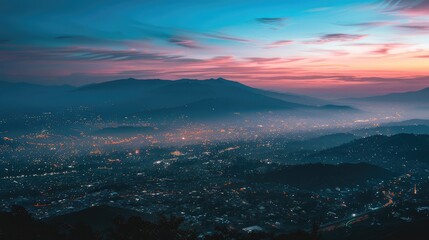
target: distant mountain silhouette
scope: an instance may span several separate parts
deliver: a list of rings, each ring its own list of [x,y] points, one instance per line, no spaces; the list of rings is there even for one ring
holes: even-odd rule
[[[427,125],[392,125],[388,124],[390,125],[384,125],[376,127],[358,129],[351,132],[354,134],[365,137],[376,135],[389,135],[387,136],[405,133],[408,134],[429,134],[429,126]]]
[[[344,164],[334,165],[317,163],[316,164],[293,165],[281,167],[277,170],[269,172],[252,177],[252,179],[259,181],[281,183],[300,188],[313,189],[343,187],[349,187],[358,184],[362,184],[371,179],[385,179],[390,177],[393,175],[388,171],[379,167],[365,163],[353,164]]]
[[[333,111],[352,111],[356,109],[345,106],[338,106],[332,105],[320,106],[324,101],[296,95],[276,93],[249,87],[240,83],[219,78],[215,79],[200,80],[184,79],[174,81],[154,79],[146,80],[126,79],[88,85],[76,88],[68,86],[47,86],[18,83],[2,83],[2,91],[8,93],[0,97],[1,102],[8,103],[0,106],[6,110],[11,111],[42,110],[61,109],[72,106],[89,106],[93,111],[103,113],[127,114],[142,113],[151,115],[169,113],[187,114],[191,115],[212,112],[214,108],[217,114],[236,112],[248,112],[266,110],[310,110]],[[309,104],[314,102],[314,105],[301,104],[304,102]]]
[[[397,122],[391,122],[382,124],[382,126],[413,126],[424,125],[429,126],[429,120],[425,119],[408,119],[410,120],[406,120]]]
[[[150,110],[171,108],[194,104],[197,108],[202,106],[204,102],[210,104],[222,104],[223,101],[230,100],[232,103],[236,101],[241,103],[253,104],[257,102],[262,105],[274,108],[282,107],[281,104],[288,108],[295,107],[306,107],[296,103],[294,104],[274,98],[268,97],[259,93],[264,91],[248,87],[239,83],[222,79],[195,80],[187,79],[183,79],[175,81],[165,80],[146,80],[126,79],[124,80],[119,80],[97,84],[90,85],[79,88],[75,91],[85,98],[89,93],[91,97],[97,97],[97,99],[112,100],[117,104],[124,103],[128,105],[132,104],[141,111],[144,110]],[[132,101],[139,101],[138,105]]]
[[[66,98],[65,92],[66,93],[74,89],[74,87],[65,85],[63,86],[48,86],[25,83],[13,83],[0,81],[0,113],[19,113],[23,112],[28,113],[53,110],[51,109],[55,106],[64,106]]]
[[[409,105],[411,104],[416,105],[420,105],[429,106],[429,87],[424,89],[416,91],[405,92],[399,93],[393,93],[384,95],[376,96],[361,98],[355,98],[345,99],[343,100],[354,102],[358,102],[381,103],[387,103],[392,104]]]
[[[408,120],[400,121],[383,123],[378,126],[374,127],[369,127],[357,129],[350,132],[354,134],[362,137],[366,137],[376,135],[394,135],[403,133],[412,134],[429,134],[429,120],[421,119],[410,119]]]

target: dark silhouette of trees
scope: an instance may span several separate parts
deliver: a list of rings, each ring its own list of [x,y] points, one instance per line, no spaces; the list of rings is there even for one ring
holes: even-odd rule
[[[10,212],[0,212],[0,239],[9,240],[45,240],[54,239],[61,240],[65,238],[59,234],[55,228],[45,223],[38,221],[31,217],[29,213],[22,207],[18,206],[12,206]]]
[[[78,224],[76,225],[71,227],[69,231],[69,239],[72,240],[76,239],[83,240],[101,240],[102,238],[101,236],[93,231],[91,227],[84,224]]]
[[[126,220],[120,217],[115,220],[115,228],[112,232],[111,237],[114,240],[173,240],[189,240],[196,239],[196,234],[191,230],[187,230],[180,228],[183,222],[183,218],[173,217],[160,216],[158,223],[154,223],[143,220],[141,217],[135,216]]]
[[[4,212],[0,212],[0,240],[103,240],[101,239],[109,240],[194,240],[198,239],[195,230],[183,227],[184,219],[178,217],[161,215],[156,223],[144,220],[138,216],[134,216],[127,219],[118,216],[113,223],[114,227],[110,232],[102,233],[94,232],[91,227],[83,224],[68,225],[64,226],[52,225],[46,222],[34,219],[23,207],[17,206],[13,206],[10,211]],[[302,231],[287,234],[279,235],[263,232],[245,233],[234,228],[222,226],[216,227],[214,231],[203,238],[205,240],[316,240],[320,239],[318,233],[319,223],[314,221],[312,234]]]

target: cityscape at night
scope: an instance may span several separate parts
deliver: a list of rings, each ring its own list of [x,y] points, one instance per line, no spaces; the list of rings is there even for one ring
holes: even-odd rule
[[[421,240],[429,238],[429,87],[429,0],[331,0],[310,1],[268,0],[226,1],[117,0],[90,1],[0,0],[0,175],[0,240],[152,240],[388,240]]]

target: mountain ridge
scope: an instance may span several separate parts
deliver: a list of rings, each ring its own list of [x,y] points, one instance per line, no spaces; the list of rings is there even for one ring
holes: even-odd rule
[[[90,110],[94,113],[109,116],[113,113],[117,116],[129,116],[135,114],[140,114],[151,117],[156,115],[162,117],[167,114],[175,118],[183,116],[201,116],[208,113],[211,117],[226,116],[235,113],[245,112],[247,113],[265,111],[307,111],[307,113],[319,114],[323,112],[330,112],[359,111],[354,108],[346,106],[340,106],[329,104],[323,105],[324,101],[309,97],[289,94],[277,93],[251,87],[241,83],[220,78],[213,78],[202,80],[190,79],[168,80],[154,79],[142,80],[128,78],[86,85],[81,87],[59,86],[28,85],[20,83],[13,83],[3,84],[9,87],[4,87],[2,91],[6,93],[0,96],[0,108],[5,114],[20,112],[24,114],[31,112],[48,112],[70,108],[83,107]]]

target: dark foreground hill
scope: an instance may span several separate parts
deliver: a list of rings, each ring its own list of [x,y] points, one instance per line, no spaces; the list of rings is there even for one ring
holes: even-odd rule
[[[295,187],[307,189],[316,189],[342,187],[351,187],[357,185],[364,184],[369,180],[380,180],[387,179],[393,176],[392,173],[382,168],[372,165],[364,163],[354,164],[344,164],[334,165],[317,163],[316,164],[293,165],[280,167],[279,169],[252,177],[253,180],[258,181],[278,183],[286,184]]]
[[[156,222],[148,221],[141,217],[141,213],[131,211],[124,209],[108,207],[97,207],[88,209],[75,213],[69,214],[44,221],[36,220],[23,208],[15,205],[10,211],[0,211],[0,239],[5,240],[117,240],[194,240],[198,239],[211,240],[315,240],[319,239],[316,233],[311,234],[304,231],[297,231],[292,233],[276,235],[272,233],[245,233],[237,229],[220,227],[209,233],[201,235],[197,238],[197,230],[187,227],[183,227],[183,218],[160,216]],[[92,227],[93,226],[109,225],[112,228],[106,230]],[[123,214],[112,219],[110,218],[117,214]],[[132,213],[136,214],[129,217],[125,215]],[[58,224],[59,220],[63,224]]]
[[[155,216],[132,210],[104,205],[105,206],[96,206],[85,209],[75,212],[50,218],[46,220],[48,223],[59,226],[76,225],[83,224],[90,227],[94,230],[98,232],[106,232],[114,228],[114,223],[116,218],[121,217],[127,219],[133,216],[138,216],[145,220],[154,223],[159,219]]]

